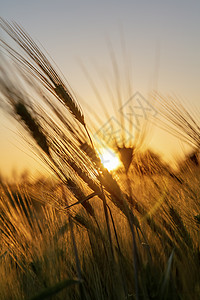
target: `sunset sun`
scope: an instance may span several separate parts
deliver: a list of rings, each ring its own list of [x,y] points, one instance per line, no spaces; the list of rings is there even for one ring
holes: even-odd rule
[[[100,153],[100,157],[101,161],[105,168],[109,171],[111,171],[118,168],[120,165],[120,161],[116,153],[110,149],[106,149],[104,148]]]

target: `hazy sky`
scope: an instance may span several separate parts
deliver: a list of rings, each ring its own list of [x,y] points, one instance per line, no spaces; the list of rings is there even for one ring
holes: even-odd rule
[[[200,1],[171,0],[161,1],[133,1],[102,1],[76,0],[72,1],[62,0],[53,1],[49,0],[22,1],[16,0],[0,0],[0,7],[1,17],[10,21],[14,20],[21,24],[35,40],[41,43],[55,61],[78,95],[91,105],[95,98],[80,66],[80,61],[82,61],[93,78],[100,84],[100,73],[107,78],[111,69],[111,60],[109,54],[108,40],[110,41],[120,65],[123,66],[121,40],[125,39],[127,51],[126,55],[128,63],[132,70],[130,77],[133,91],[138,91],[146,97],[151,90],[156,88],[164,94],[173,93],[193,106],[199,106],[200,84]],[[24,149],[24,142],[17,142],[16,130],[14,126],[4,118],[1,113],[0,126],[1,152],[0,159],[0,172],[4,173],[10,171],[12,167],[19,168],[19,161],[24,160],[23,167],[29,165],[33,170],[39,168],[34,159],[29,158],[27,149]],[[166,138],[159,134],[160,148],[165,148],[167,144],[170,151],[175,152],[173,137],[166,143]],[[126,71],[121,70],[121,77],[125,76]],[[6,35],[1,31],[1,37]],[[156,134],[152,137],[156,139]],[[23,151],[27,152],[25,156]]]

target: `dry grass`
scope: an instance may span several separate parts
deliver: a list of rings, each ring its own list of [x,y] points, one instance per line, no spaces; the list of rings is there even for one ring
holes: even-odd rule
[[[77,278],[73,243],[71,242],[70,225],[66,210],[63,210],[63,196],[60,188],[57,184],[48,186],[48,182],[38,189],[38,183],[24,187],[23,183],[15,193],[12,185],[13,192],[2,191],[1,208],[1,238],[2,242],[1,271],[10,281],[1,281],[1,299],[26,299],[40,291],[47,289],[68,278]],[[166,276],[167,284],[164,288],[167,299],[198,299],[199,287],[199,225],[195,217],[199,211],[199,202],[194,200],[189,190],[177,186],[177,182],[164,176],[156,175],[154,179],[158,185],[148,177],[143,178],[145,185],[139,185],[132,190],[139,196],[139,204],[142,208],[142,212],[135,207],[134,210],[146,239],[140,234],[136,237],[138,261],[139,291],[139,299],[147,299],[154,297],[159,299]],[[70,211],[81,269],[84,291],[86,299],[124,299],[134,292],[134,279],[131,234],[127,219],[113,203],[108,201],[115,227],[112,227],[112,240],[115,257],[114,262],[109,249],[109,242],[104,219],[104,213],[97,197],[89,201],[94,208],[95,219],[85,212],[77,205]],[[80,299],[80,293],[76,286],[72,286],[59,292],[55,299]],[[169,262],[169,258],[174,250],[172,262],[168,276],[166,272]],[[199,183],[194,183],[191,187],[195,193],[199,194]],[[69,203],[73,203],[74,199],[71,194],[66,190]],[[140,179],[132,177],[132,183],[135,187],[135,181]],[[14,296],[13,290],[19,291]]]
[[[82,111],[69,92],[58,73],[31,38],[17,24],[11,25],[1,20],[1,26],[17,43],[28,56],[27,60],[3,41],[2,45],[19,66],[16,70],[9,61],[2,62],[0,77],[2,107],[20,123],[24,134],[29,140],[40,157],[56,175],[58,180],[55,184],[23,183],[17,187],[8,183],[1,182],[0,222],[1,248],[0,267],[2,276],[0,294],[1,299],[115,299],[198,299],[200,288],[199,266],[200,262],[199,213],[200,209],[199,198],[199,167],[195,166],[196,180],[189,180],[190,173],[174,172],[150,151],[133,155],[133,147],[117,145],[124,168],[114,173],[109,173],[101,163],[87,130]],[[185,137],[196,142],[196,135],[189,133],[194,131],[192,125],[193,121],[187,116],[191,125]],[[175,124],[179,130],[180,121],[187,125],[179,110],[179,123]],[[17,80],[12,77],[10,69],[22,79]],[[168,107],[167,111],[171,116],[172,124],[174,116]],[[20,67],[25,68],[29,73],[23,73]]]

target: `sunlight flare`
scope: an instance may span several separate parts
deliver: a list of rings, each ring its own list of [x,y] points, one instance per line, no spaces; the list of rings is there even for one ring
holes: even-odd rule
[[[118,156],[117,155],[113,150],[106,148],[105,148],[101,150],[99,155],[102,163],[107,170],[110,171],[111,171],[118,168],[119,167],[121,163]]]

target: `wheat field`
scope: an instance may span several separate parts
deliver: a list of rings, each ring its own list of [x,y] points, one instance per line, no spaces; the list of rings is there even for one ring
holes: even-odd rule
[[[0,187],[0,269],[1,273],[0,286],[0,299],[83,299],[87,300],[124,299],[199,299],[200,291],[200,200],[200,186],[199,143],[200,139],[199,120],[175,99],[156,94],[154,96],[159,106],[163,125],[173,134],[188,143],[194,150],[180,163],[176,171],[150,150],[141,151],[141,144],[144,138],[141,133],[141,139],[120,143],[114,138],[113,147],[118,154],[121,163],[119,168],[110,172],[104,166],[91,133],[93,129],[86,122],[83,110],[57,69],[45,55],[23,28],[16,24],[11,24],[1,19],[1,27],[19,47],[12,48],[9,43],[1,40],[1,47],[11,59],[3,56],[0,71],[0,89],[1,108],[19,124],[23,135],[39,158],[46,164],[55,176],[52,180],[45,178],[31,180],[27,175],[15,182],[1,178]]]

